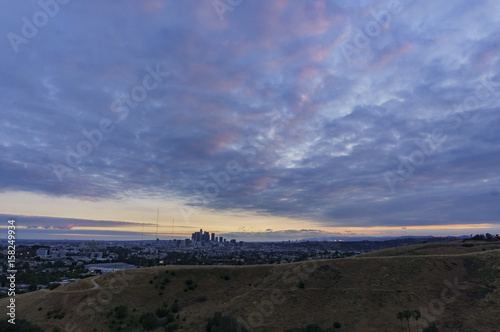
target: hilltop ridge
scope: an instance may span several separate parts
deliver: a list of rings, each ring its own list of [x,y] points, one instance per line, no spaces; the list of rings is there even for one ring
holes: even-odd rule
[[[75,282],[50,291],[39,291],[18,296],[17,301],[19,318],[24,318],[48,331],[141,331],[140,316],[164,308],[173,314],[172,328],[175,324],[184,331],[204,331],[208,320],[217,312],[231,316],[252,331],[287,331],[313,324],[332,330],[334,322],[340,322],[342,327],[337,331],[400,331],[400,322],[396,317],[398,311],[419,309],[422,313],[419,332],[425,324],[434,321],[441,331],[500,331],[500,298],[498,288],[500,284],[500,242],[462,242],[420,244],[382,250],[342,259],[332,259],[273,265],[241,266],[165,266],[119,271]],[[115,309],[122,305],[128,308],[127,318],[117,319]],[[164,331],[163,326],[154,331]],[[416,322],[411,322],[414,331]]]

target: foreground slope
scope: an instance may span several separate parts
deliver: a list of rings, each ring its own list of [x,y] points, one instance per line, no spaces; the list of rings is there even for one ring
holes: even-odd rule
[[[254,331],[285,331],[315,323],[326,329],[331,328],[336,320],[342,324],[340,331],[400,331],[401,322],[395,317],[399,311],[419,309],[422,313],[419,325],[434,321],[441,331],[500,331],[500,243],[473,242],[439,244],[425,244],[390,249],[343,259],[314,261],[277,265],[243,266],[167,266],[121,271],[83,280],[49,291],[40,291],[17,296],[17,314],[48,331],[58,330],[65,331],[139,331],[138,318],[142,313],[153,312],[165,305],[168,309],[178,305],[179,309],[175,316],[183,331],[204,331],[207,320],[217,311],[231,315]],[[121,322],[114,317],[113,309],[120,305],[128,306],[128,317]],[[412,331],[416,331],[415,320],[410,321]]]

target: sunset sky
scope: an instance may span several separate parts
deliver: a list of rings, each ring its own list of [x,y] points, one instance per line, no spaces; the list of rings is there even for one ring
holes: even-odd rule
[[[185,238],[200,228],[230,238],[248,241],[291,240],[312,238],[333,239],[365,236],[446,235],[500,233],[500,7],[500,1],[447,1],[181,0],[131,0],[109,1],[44,0],[40,1],[5,1],[0,4],[0,199],[0,229],[6,229],[9,217],[17,220],[18,239],[67,239],[134,240],[155,238],[157,214],[159,208],[159,239]]]

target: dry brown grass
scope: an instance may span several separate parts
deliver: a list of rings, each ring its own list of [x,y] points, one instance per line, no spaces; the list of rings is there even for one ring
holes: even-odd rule
[[[455,300],[445,305],[443,313],[435,316],[439,331],[500,331],[500,293],[500,246],[477,242],[473,247],[464,247],[461,242],[438,244],[425,244],[391,249],[344,259],[277,265],[245,266],[171,266],[129,270],[123,273],[126,283],[123,287],[116,280],[121,273],[111,273],[95,278],[101,288],[95,290],[90,280],[83,280],[48,292],[40,291],[19,296],[17,300],[19,318],[25,318],[51,332],[54,325],[64,328],[68,323],[80,327],[82,331],[108,331],[105,314],[118,305],[126,304],[133,315],[138,316],[144,312],[153,311],[166,301],[170,304],[177,298],[181,309],[180,316],[183,331],[204,331],[205,321],[217,311],[239,317],[249,323],[248,317],[264,319],[259,326],[254,322],[254,331],[282,331],[315,323],[330,329],[336,320],[342,323],[342,331],[399,331],[400,322],[395,318],[398,310],[428,308],[432,300],[440,298],[447,280],[453,283],[455,279],[467,286]],[[168,269],[170,281],[161,295],[155,285],[161,282]],[[46,319],[48,310],[66,314],[63,319]],[[197,284],[196,290],[184,291],[188,278]],[[262,313],[256,306],[271,302],[272,298],[276,301]],[[306,287],[297,289],[295,277],[302,279]],[[202,302],[196,300],[199,295],[205,295],[208,301]],[[89,313],[90,307],[95,314],[92,319]],[[229,274],[229,280],[220,277]]]

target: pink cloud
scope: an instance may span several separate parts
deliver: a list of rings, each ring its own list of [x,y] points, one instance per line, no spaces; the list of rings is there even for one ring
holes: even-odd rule
[[[409,52],[413,49],[413,43],[407,43],[398,47],[392,48],[385,52],[381,54],[375,62],[371,64],[368,70],[380,69],[385,67],[393,61]]]

